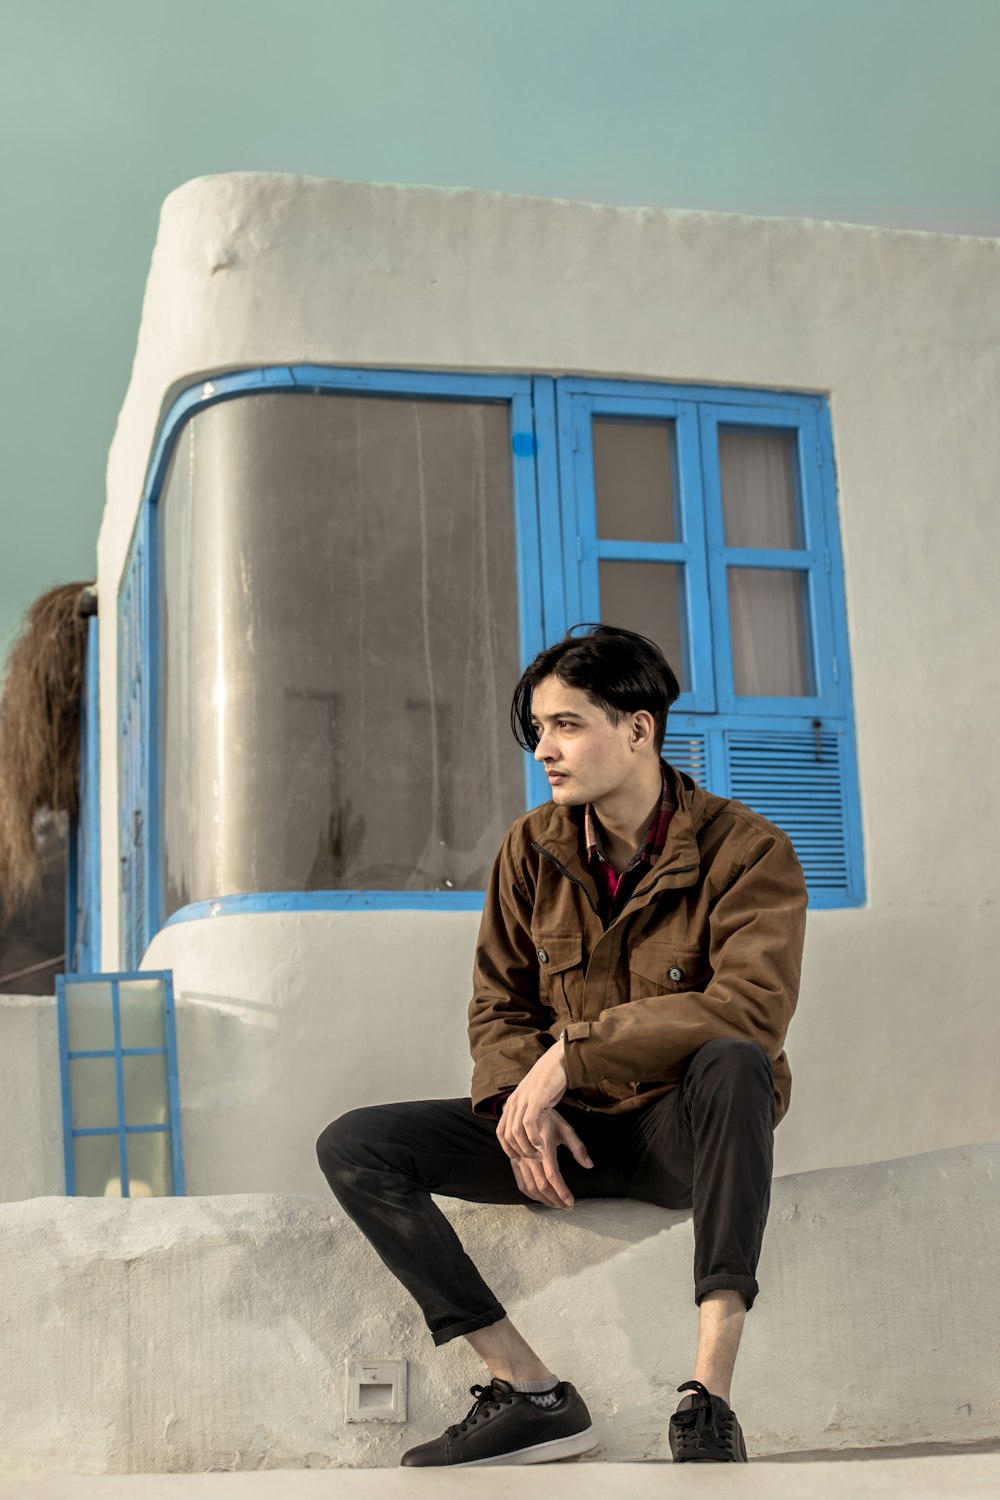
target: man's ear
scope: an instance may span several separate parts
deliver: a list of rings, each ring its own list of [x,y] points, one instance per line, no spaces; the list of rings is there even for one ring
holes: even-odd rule
[[[630,742],[633,747],[637,748],[652,740],[655,728],[653,716],[647,710],[639,710],[633,716],[630,738]]]

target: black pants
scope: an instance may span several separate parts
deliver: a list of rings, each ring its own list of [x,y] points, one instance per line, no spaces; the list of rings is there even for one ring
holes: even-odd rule
[[[595,1165],[581,1168],[565,1147],[559,1150],[559,1167],[575,1199],[628,1197],[675,1209],[693,1207],[695,1300],[716,1289],[739,1289],[750,1308],[758,1291],[755,1275],[770,1198],[774,1117],[771,1065],[765,1053],[750,1042],[716,1039],[692,1055],[680,1087],[645,1107],[619,1116],[565,1110]],[[352,1110],[325,1128],[317,1143],[318,1161],[337,1199],[421,1308],[436,1345],[504,1318],[504,1309],[488,1288],[430,1193],[484,1203],[526,1204],[496,1135],[497,1121],[476,1117],[467,1098],[389,1104]]]

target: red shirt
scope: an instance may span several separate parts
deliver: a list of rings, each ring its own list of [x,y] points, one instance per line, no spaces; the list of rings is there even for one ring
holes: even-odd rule
[[[583,829],[584,859],[590,867],[603,898],[601,914],[606,926],[635,889],[645,868],[651,868],[661,856],[666,845],[668,827],[677,806],[671,799],[665,764],[661,759],[661,798],[642,846],[636,850],[626,868],[619,876],[606,858],[599,822],[590,803],[585,806]]]

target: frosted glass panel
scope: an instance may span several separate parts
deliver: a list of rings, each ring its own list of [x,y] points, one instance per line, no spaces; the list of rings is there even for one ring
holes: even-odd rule
[[[73,1142],[75,1192],[77,1196],[121,1196],[119,1136],[116,1132],[112,1135],[77,1137]]]
[[[130,1197],[172,1196],[174,1191],[172,1167],[170,1132],[144,1132],[127,1136],[127,1153]]]
[[[602,622],[633,630],[651,639],[660,647],[678,679],[682,690],[686,690],[689,682],[685,625],[685,587],[683,566],[663,563],[604,561],[599,562],[600,613]]]
[[[122,1061],[125,1105],[125,1124],[130,1125],[167,1123],[168,1113],[166,1055],[161,1053],[144,1056],[125,1056]]]
[[[73,983],[65,985],[68,1043],[69,1051],[107,1050],[114,1048],[113,1010],[110,984],[105,982]]]
[[[111,1058],[71,1059],[69,1065],[71,1110],[72,1127],[84,1129],[116,1126],[118,1118],[115,1059]]]
[[[766,569],[730,568],[727,575],[735,693],[739,695],[775,697],[810,696],[814,693],[805,596],[806,578],[802,572]]]
[[[594,478],[598,535],[604,539],[661,542],[671,542],[681,538],[675,517],[674,469],[675,426],[672,421],[634,422],[595,418],[592,423]]]
[[[123,1048],[165,1047],[165,988],[161,979],[119,981],[119,1002],[122,1042]]]
[[[747,429],[721,426],[717,431],[726,546],[730,547],[798,549],[804,547],[795,474],[798,435],[793,431],[766,429]]]
[[[524,807],[523,758],[509,731],[507,706],[520,670],[509,404],[301,394],[253,395],[208,408],[184,428],[161,505],[165,880],[167,914],[192,901],[240,892],[340,889],[481,889],[507,826]]]

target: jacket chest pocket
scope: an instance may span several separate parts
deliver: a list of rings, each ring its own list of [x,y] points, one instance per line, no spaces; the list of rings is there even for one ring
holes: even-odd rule
[[[712,977],[712,971],[706,954],[701,948],[683,947],[667,942],[646,942],[632,950],[629,955],[629,999],[640,999],[659,994],[680,993],[705,989]]]
[[[543,1003],[561,1017],[578,1017],[582,1012],[584,977],[582,957],[582,936],[578,934],[535,934],[536,951],[539,967],[539,994]]]

